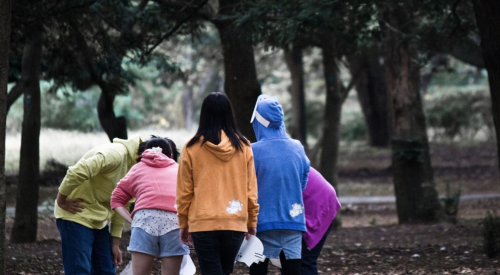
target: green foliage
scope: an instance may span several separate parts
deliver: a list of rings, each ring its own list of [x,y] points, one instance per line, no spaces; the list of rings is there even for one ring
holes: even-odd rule
[[[491,214],[489,210],[483,220],[483,244],[484,252],[490,257],[494,257],[500,253],[500,218],[494,214]]]
[[[493,130],[493,122],[491,116],[491,104],[489,94],[485,91],[478,91],[474,92],[460,92],[441,94],[430,95],[426,97],[425,104],[425,111],[429,127],[433,128],[435,138],[444,138],[452,140],[457,137],[459,138],[472,139],[481,129],[487,128],[491,134]]]
[[[375,6],[368,0],[333,1],[329,0],[301,1],[274,0],[272,1],[248,1],[241,12],[235,12],[233,16],[226,16],[228,19],[235,19],[235,33],[240,39],[249,40],[254,44],[262,42],[271,47],[282,47],[292,43],[301,46],[309,46],[317,44],[322,33],[327,32],[333,32],[337,40],[345,44],[354,44],[366,37],[371,37],[375,29],[370,26],[376,25]]]

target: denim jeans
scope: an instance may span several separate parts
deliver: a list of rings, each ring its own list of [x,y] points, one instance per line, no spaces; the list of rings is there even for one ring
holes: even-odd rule
[[[308,248],[303,239],[302,241],[302,249],[301,270],[301,275],[318,275],[317,264],[317,260],[320,254],[324,244],[331,229],[329,228],[323,237],[315,247],[310,250]]]
[[[220,231],[213,231],[193,232],[192,237],[196,253],[197,253],[200,268],[203,275],[225,275],[233,273],[234,262],[237,254],[245,236],[245,232],[222,230]]]
[[[62,256],[64,271],[65,275],[116,275],[111,248],[111,237],[109,231],[108,226],[102,229],[92,229],[74,222],[60,219],[56,219],[58,229],[61,237],[62,251]]]

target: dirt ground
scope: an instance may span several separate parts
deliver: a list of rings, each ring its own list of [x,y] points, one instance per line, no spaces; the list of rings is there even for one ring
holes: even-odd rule
[[[320,274],[500,274],[500,255],[493,258],[487,257],[483,250],[482,221],[487,211],[499,213],[500,205],[500,197],[487,199],[465,200],[460,202],[456,224],[449,223],[406,225],[398,225],[396,211],[394,203],[358,204],[343,205],[341,215],[342,227],[331,232],[324,247],[318,263]],[[490,144],[457,147],[448,145],[432,145],[432,157],[438,191],[441,195],[445,195],[447,181],[452,191],[460,187],[462,194],[500,194],[500,185],[495,146]],[[53,218],[50,212],[40,215],[38,241],[31,244],[7,244],[6,274],[63,274],[61,259],[60,242]],[[357,183],[364,183],[368,185],[391,185],[390,155],[388,151],[377,152],[366,150],[341,154],[338,189],[342,190],[344,184]],[[126,263],[130,260],[130,255],[125,250],[130,234],[126,229],[122,241],[122,249]],[[242,263],[236,263],[234,274],[248,274],[248,268]],[[7,217],[7,238],[12,226],[12,218]],[[279,274],[279,270],[271,266],[269,274]],[[155,274],[158,274],[159,263],[155,263]],[[196,264],[196,256],[193,250],[191,255]]]

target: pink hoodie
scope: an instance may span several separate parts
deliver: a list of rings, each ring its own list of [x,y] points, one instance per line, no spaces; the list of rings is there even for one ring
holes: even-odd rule
[[[341,207],[335,189],[324,178],[318,171],[311,167],[309,173],[308,181],[305,189],[302,193],[303,197],[305,214],[307,231],[303,233],[303,238],[308,248],[310,249],[314,248],[323,237]]]
[[[147,149],[142,155],[141,161],[132,167],[128,173],[122,178],[113,192],[111,198],[111,209],[121,206],[125,206],[131,198],[135,197],[136,199],[134,210],[131,214],[133,216],[135,212],[141,209],[159,209],[177,213],[176,206],[175,207],[178,165],[173,159],[169,158],[160,152],[155,152]]]

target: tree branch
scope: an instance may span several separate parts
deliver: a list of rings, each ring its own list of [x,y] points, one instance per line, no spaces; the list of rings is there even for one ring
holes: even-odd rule
[[[197,14],[200,9],[208,3],[208,0],[204,0],[201,4],[194,9],[190,14],[181,20],[177,22],[175,26],[168,32],[159,39],[152,47],[147,50],[144,54],[146,56],[148,55],[166,39],[174,33],[186,22],[196,14]]]

